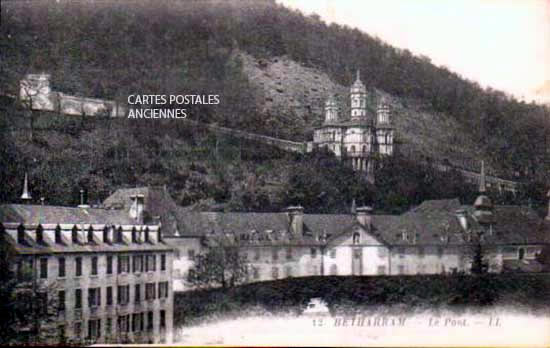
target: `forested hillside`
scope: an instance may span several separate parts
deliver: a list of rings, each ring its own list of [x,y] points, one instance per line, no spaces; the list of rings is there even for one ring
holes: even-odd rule
[[[201,1],[147,0],[100,2],[41,1],[37,2],[2,1],[0,33],[0,93],[17,94],[20,79],[25,73],[48,72],[52,77],[53,89],[69,94],[126,101],[128,94],[220,94],[220,105],[193,105],[188,112],[193,119],[297,140],[305,140],[311,127],[321,120],[317,113],[305,119],[292,110],[274,114],[265,104],[240,52],[259,61],[281,57],[323,76],[336,86],[348,86],[357,68],[368,87],[390,95],[406,108],[410,105],[426,115],[421,132],[413,137],[437,150],[429,131],[431,125],[437,133],[440,124],[447,124],[476,151],[502,176],[544,184],[548,183],[549,109],[538,105],[521,103],[497,91],[483,89],[444,68],[433,66],[426,57],[417,57],[352,28],[332,24],[328,26],[315,16],[308,17],[268,0]],[[225,146],[208,134],[190,131],[183,124],[151,125],[109,120],[107,126],[98,121],[56,118],[49,114],[41,115],[36,127],[59,127],[55,130],[37,131],[30,143],[28,135],[29,114],[9,105],[2,108],[3,161],[14,161],[14,166],[2,166],[9,184],[2,194],[2,201],[14,201],[22,170],[30,167],[42,190],[55,203],[72,204],[74,185],[85,185],[95,192],[106,192],[121,185],[169,184],[180,204],[194,204],[208,199],[233,204],[236,209],[274,209],[301,196],[292,197],[287,191],[298,192],[296,187],[283,187],[287,182],[309,184],[304,175],[318,175],[321,183],[334,186],[339,177],[324,174],[320,167],[304,167],[300,170],[278,170],[304,161],[281,155],[264,156],[272,150],[251,149],[247,144],[229,144]],[[390,189],[395,191],[402,208],[429,197],[435,198],[455,194],[420,181],[422,192],[403,185],[403,189],[379,187],[379,198]],[[341,189],[330,198],[333,202],[311,200],[311,209],[322,211],[342,209],[342,202],[351,199]],[[250,197],[233,196],[240,181],[255,187]],[[221,151],[230,151],[238,161],[227,167],[219,161]],[[264,180],[245,179],[247,174],[264,169]],[[374,195],[355,193],[363,200],[373,200]],[[418,180],[412,173],[403,182]],[[213,153],[217,156],[208,164],[204,164]],[[408,127],[417,128],[413,120]],[[271,163],[262,167],[261,160]],[[295,177],[303,171],[304,178]],[[270,178],[275,173],[281,177]]]

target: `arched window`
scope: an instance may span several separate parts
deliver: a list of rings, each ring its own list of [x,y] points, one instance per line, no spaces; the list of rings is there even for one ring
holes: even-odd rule
[[[354,153],[356,152],[356,149],[354,145],[352,145],[351,148],[351,152]]]
[[[363,145],[362,150],[363,153],[366,153],[367,152],[367,148],[366,145]]]

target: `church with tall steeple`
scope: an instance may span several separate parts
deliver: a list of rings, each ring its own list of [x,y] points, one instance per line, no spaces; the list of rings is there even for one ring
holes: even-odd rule
[[[334,95],[330,95],[325,103],[325,116],[323,124],[314,130],[313,147],[325,147],[334,152],[336,156],[344,160],[352,166],[355,170],[365,172],[369,181],[374,184],[374,155],[392,155],[394,148],[393,140],[394,136],[394,129],[392,125],[389,105],[384,97],[378,98],[376,111],[369,110],[367,103],[368,96],[367,90],[360,78],[360,73],[358,69],[355,81],[350,88],[350,115],[340,115],[340,108]]]

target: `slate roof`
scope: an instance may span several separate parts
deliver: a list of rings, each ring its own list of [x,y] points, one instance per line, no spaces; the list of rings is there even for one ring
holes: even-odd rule
[[[165,190],[160,188],[120,189],[105,201],[106,206],[121,201],[126,209],[130,206],[130,195],[141,194],[145,196],[146,209],[162,217],[164,236],[177,235],[188,237],[203,237],[211,235],[223,236],[233,240],[242,238],[241,234],[254,234],[254,244],[324,244],[323,235],[329,241],[337,236],[348,232],[358,224],[355,216],[351,214],[303,214],[304,232],[300,237],[289,233],[290,221],[288,214],[284,212],[271,213],[235,212],[192,212],[176,205]],[[429,200],[401,215],[372,215],[372,226],[368,232],[384,243],[391,245],[440,245],[464,243],[464,232],[456,216],[457,209],[465,209],[469,226],[473,228],[482,228],[473,217],[473,206],[463,206],[457,198],[453,199]],[[531,208],[521,206],[494,206],[493,213],[494,218],[493,233],[484,235],[486,242],[496,244],[533,244],[550,243],[550,220],[541,220]],[[402,239],[405,231],[408,239]]]
[[[142,187],[136,188],[118,189],[103,202],[103,205],[108,208],[120,208],[125,211],[129,210],[132,203],[131,197],[140,194],[144,196],[144,211],[151,217],[160,216],[163,226],[163,234],[168,235],[174,235],[177,229],[177,222],[176,215],[182,208],[178,207],[167,191],[165,187],[157,187]],[[146,224],[149,221],[145,220]]]
[[[238,236],[243,233],[255,231],[259,239],[267,231],[271,231],[271,239],[265,238],[273,243],[308,244],[322,244],[321,236],[326,235],[329,241],[349,231],[358,224],[355,216],[350,214],[304,214],[304,235],[288,241],[284,236],[276,239],[277,233],[288,234],[290,221],[287,213],[222,213],[187,212],[178,214],[178,226],[180,234],[188,236],[205,236],[219,234],[226,234]],[[456,216],[456,211],[463,208],[466,212],[468,223],[472,228],[482,228],[472,216],[473,206],[462,206],[458,198],[426,201],[402,215],[372,215],[372,225],[368,232],[386,244],[399,246],[418,245],[443,245],[464,243],[464,231]],[[543,222],[531,208],[520,206],[495,206],[493,212],[495,222],[491,234],[486,233],[484,237],[488,244],[533,244],[550,243],[550,222]],[[408,239],[402,239],[404,231]]]
[[[104,226],[119,226],[128,231],[134,226],[138,228],[145,229],[144,225],[136,225],[135,220],[130,217],[125,210],[115,209],[86,208],[40,205],[6,204],[0,206],[0,221],[6,231],[15,231],[18,224],[23,224],[28,230],[24,233],[33,233],[38,225],[43,225],[45,230],[53,229],[60,224],[63,239],[66,243],[56,243],[44,232],[43,242],[39,243],[33,238],[27,235],[23,243],[18,243],[14,238],[15,233],[5,233],[7,241],[13,245],[18,253],[39,254],[85,252],[112,252],[173,250],[162,242],[150,243],[102,243],[95,238],[96,242],[90,243],[80,243],[76,244],[68,242],[71,238],[72,229],[74,225],[87,230],[91,224],[95,231],[102,231]],[[158,226],[147,226],[153,232],[157,230]]]
[[[0,222],[7,223],[22,223],[34,225],[43,224],[98,224],[121,225],[130,225],[136,222],[123,210],[112,210],[93,208],[66,207],[60,206],[36,205],[10,204],[5,205],[0,205]]]

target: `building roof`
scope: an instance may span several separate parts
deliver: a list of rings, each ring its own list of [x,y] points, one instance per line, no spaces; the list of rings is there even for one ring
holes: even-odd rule
[[[163,218],[163,236],[201,237],[216,236],[232,240],[240,240],[257,244],[268,244],[313,245],[322,244],[338,235],[345,233],[358,224],[356,216],[352,214],[303,214],[303,232],[301,236],[290,233],[290,218],[287,212],[267,213],[241,212],[192,212],[176,205],[164,189],[133,189],[119,190],[105,202],[106,206],[116,201],[129,205],[131,195],[144,193],[147,209],[156,210]],[[401,215],[372,215],[370,228],[365,228],[376,238],[389,245],[443,245],[464,243],[464,231],[456,215],[457,210],[464,209],[468,226],[474,229],[483,228],[474,217],[474,207],[461,205],[460,200],[456,199],[429,200]],[[489,243],[499,244],[550,243],[550,221],[540,219],[533,209],[522,206],[494,206],[492,210],[494,221],[491,228],[492,233],[485,233],[484,239]],[[165,217],[172,219],[168,227]]]
[[[176,212],[182,210],[170,196],[165,187],[160,187],[155,186],[151,187],[142,187],[136,188],[118,189],[102,203],[107,208],[118,208],[128,212],[132,203],[131,197],[137,195],[144,195],[144,209],[145,215],[143,220],[147,223],[152,218],[157,216],[161,219],[163,226],[163,234],[172,235],[177,231],[177,225]]]
[[[33,225],[44,224],[98,224],[121,225],[128,225],[136,223],[124,210],[114,210],[95,208],[66,207],[60,206],[36,205],[10,204],[0,205],[0,222],[5,223],[20,223]]]

